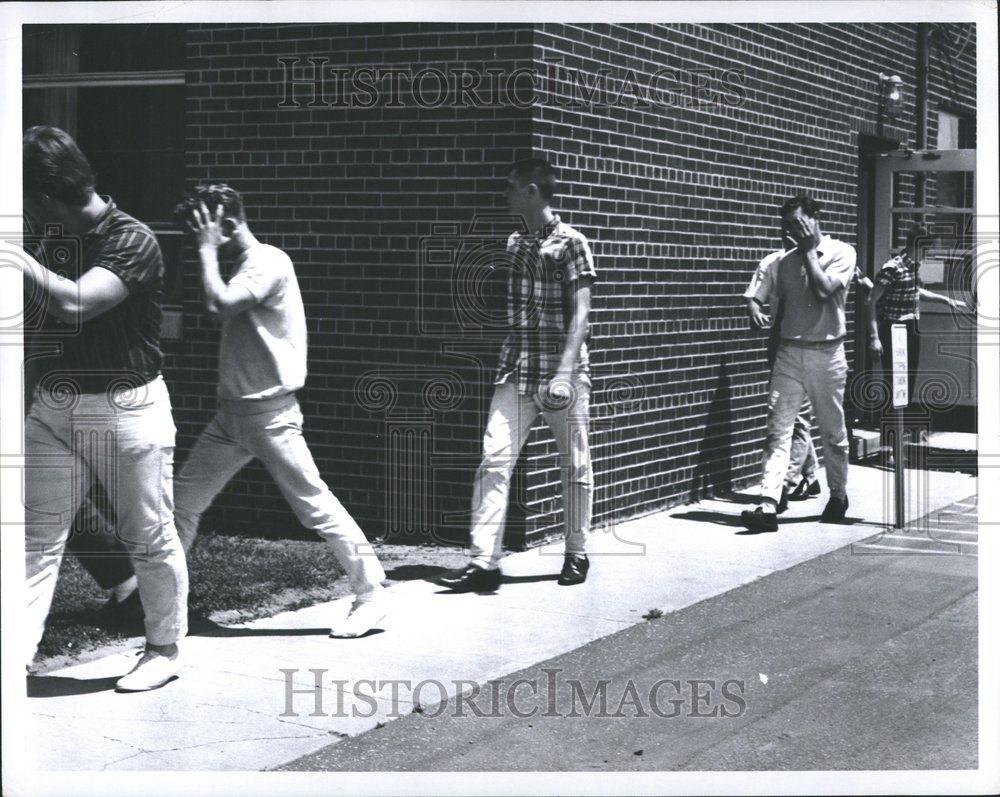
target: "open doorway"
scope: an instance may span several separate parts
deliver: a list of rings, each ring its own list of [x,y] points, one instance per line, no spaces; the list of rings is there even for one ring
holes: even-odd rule
[[[909,396],[911,414],[922,421],[921,435],[969,434],[973,452],[977,410],[976,324],[974,286],[976,239],[975,176],[975,149],[942,149],[915,151],[893,149],[869,153],[863,158],[859,229],[859,266],[873,280],[884,263],[901,254],[907,233],[921,226],[927,230],[921,241],[915,271],[920,292],[914,307],[919,363]],[[854,390],[857,434],[869,444],[854,445],[859,457],[869,454],[874,440],[880,436],[885,395],[876,385],[883,367],[868,349],[868,311],[863,290],[855,295],[855,377],[870,380],[864,389]],[[955,308],[954,302],[963,302],[967,309]]]

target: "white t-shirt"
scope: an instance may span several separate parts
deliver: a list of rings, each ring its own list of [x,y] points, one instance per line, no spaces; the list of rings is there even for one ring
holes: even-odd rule
[[[307,336],[304,309],[292,261],[282,250],[260,243],[243,253],[236,272],[228,284],[244,286],[258,303],[248,309],[225,320],[223,324],[220,350],[218,396],[225,399],[263,399],[292,393],[304,385],[306,376]]]
[[[824,235],[817,248],[818,265],[827,275],[836,278],[843,287],[823,301],[811,289],[802,256],[797,249],[774,252],[762,260],[744,296],[771,305],[774,316],[781,312],[780,337],[784,340],[799,340],[805,342],[819,342],[843,338],[846,333],[845,305],[849,285],[855,274],[856,254],[852,246]]]

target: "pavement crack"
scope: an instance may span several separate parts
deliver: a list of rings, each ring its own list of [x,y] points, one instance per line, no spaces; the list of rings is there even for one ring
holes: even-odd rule
[[[237,706],[226,704],[213,704],[203,703],[199,705],[206,707],[214,707],[245,711],[254,714],[269,718],[283,724],[291,725],[324,732],[327,732],[327,729],[307,723],[294,721],[290,719],[247,706]]]

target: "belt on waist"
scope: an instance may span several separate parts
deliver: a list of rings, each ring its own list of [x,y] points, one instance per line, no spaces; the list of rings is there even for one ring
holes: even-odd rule
[[[239,399],[218,398],[218,410],[236,415],[250,415],[288,408],[294,405],[297,400],[295,392],[259,399]]]
[[[794,339],[786,339],[782,338],[779,342],[783,345],[787,345],[805,348],[821,348],[834,347],[843,343],[846,337],[838,337],[840,338],[818,341],[813,341]]]

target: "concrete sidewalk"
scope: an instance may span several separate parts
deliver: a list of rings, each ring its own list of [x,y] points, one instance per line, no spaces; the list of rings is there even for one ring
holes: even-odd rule
[[[561,563],[561,545],[555,544],[504,558],[505,583],[496,594],[451,595],[425,580],[392,586],[395,609],[382,632],[355,641],[326,638],[332,620],[349,607],[344,599],[189,638],[184,643],[185,669],[180,680],[152,693],[125,695],[112,692],[114,680],[132,666],[136,653],[114,655],[30,679],[30,727],[25,728],[26,760],[43,770],[259,770],[273,767],[413,711],[413,694],[402,687],[398,701],[372,683],[359,698],[351,692],[358,682],[398,680],[435,686],[423,690],[419,700],[427,706],[443,698],[437,683],[454,695],[457,681],[483,682],[562,654],[639,622],[650,609],[672,612],[879,533],[892,491],[885,472],[872,468],[852,467],[850,525],[820,525],[817,520],[827,495],[791,506],[777,534],[742,534],[737,515],[744,505],[727,501],[705,501],[625,523],[593,535],[591,574],[585,585],[565,589],[554,582]],[[911,475],[920,495],[908,516],[914,518],[976,494],[976,478],[958,473],[928,472]],[[300,693],[291,695],[293,715],[285,717],[288,679]],[[317,698],[313,670],[318,670],[324,688]]]

